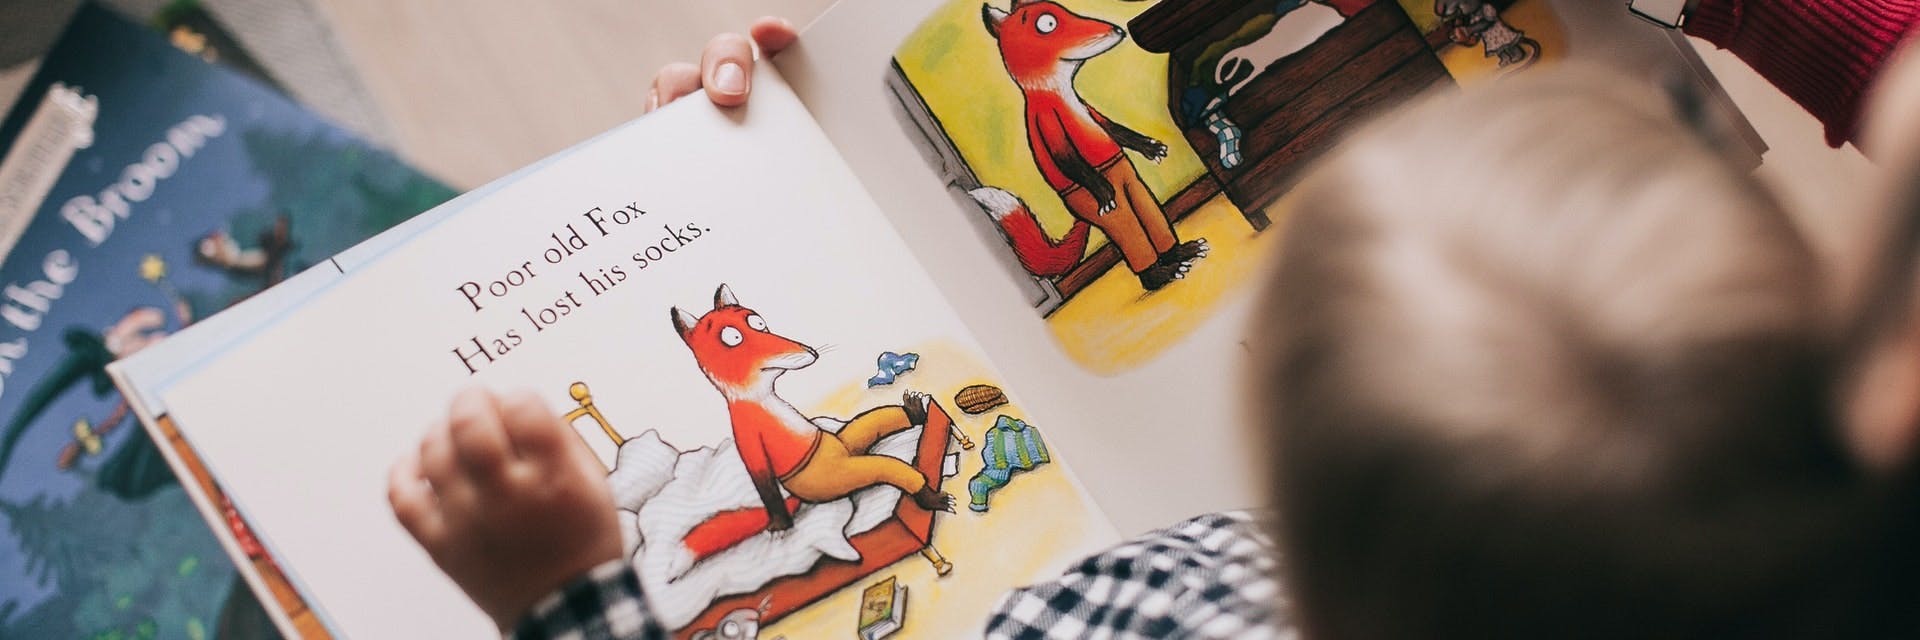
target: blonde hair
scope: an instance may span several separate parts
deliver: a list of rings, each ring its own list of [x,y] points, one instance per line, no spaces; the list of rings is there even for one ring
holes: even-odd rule
[[[1825,423],[1827,329],[1815,256],[1767,192],[1691,131],[1659,90],[1597,69],[1561,68],[1469,92],[1433,95],[1368,126],[1327,159],[1299,188],[1255,346],[1260,364],[1254,398],[1277,457],[1273,479],[1296,597],[1310,631],[1344,637],[1558,633],[1676,635],[1735,631],[1783,589],[1809,588],[1798,568],[1826,549],[1852,473]]]

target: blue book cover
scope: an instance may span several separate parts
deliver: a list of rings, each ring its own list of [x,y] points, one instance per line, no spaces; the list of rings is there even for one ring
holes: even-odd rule
[[[453,196],[454,191],[320,119],[254,80],[174,49],[164,37],[96,5],[83,6],[0,127],[0,361],[0,638],[197,638],[272,633],[227,555],[105,373],[105,366],[144,347]]]

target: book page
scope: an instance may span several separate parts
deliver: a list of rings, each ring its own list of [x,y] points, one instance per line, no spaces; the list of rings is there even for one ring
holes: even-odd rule
[[[1106,452],[1080,466],[1092,492],[1124,530],[1145,530],[1202,511],[1259,505],[1258,442],[1239,426],[1244,327],[1258,322],[1249,305],[1287,217],[1287,192],[1316,157],[1373,114],[1431,90],[1471,89],[1515,73],[1549,73],[1567,59],[1594,59],[1657,78],[1690,73],[1693,57],[1664,32],[1634,22],[1620,6],[1550,0],[1326,0],[1267,3],[1166,0],[1156,3],[1119,1],[843,0],[775,61],[971,328],[1022,388],[1046,388],[1039,402],[1077,417],[1061,440]],[[1730,131],[1751,131],[1707,78],[1697,87]],[[1170,484],[1148,468],[1178,468],[1183,482]]]
[[[368,260],[300,305],[152,387],[171,418],[333,633],[353,637],[439,637],[486,634],[490,625],[394,521],[385,499],[386,470],[446,413],[446,401],[466,385],[532,390],[568,419],[609,470],[629,548],[654,615],[681,636],[749,619],[768,636],[853,636],[865,589],[890,578],[914,591],[902,623],[909,638],[973,633],[1006,588],[1042,579],[1114,539],[1064,461],[1083,457],[1053,445],[1051,417],[1035,412],[989,361],[776,74],[760,73],[752,106],[726,112],[694,99],[668,106],[491,191],[396,249]],[[775,461],[794,526],[779,536],[758,527],[738,535],[712,525],[730,515],[765,511],[745,457]],[[778,438],[746,453],[735,434],[761,435],[756,422],[732,420],[728,399],[795,409],[813,455],[795,457]],[[953,497],[952,512],[927,508],[911,485]]]

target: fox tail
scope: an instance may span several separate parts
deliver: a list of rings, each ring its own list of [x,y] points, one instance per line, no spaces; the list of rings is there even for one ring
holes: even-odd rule
[[[692,528],[681,542],[692,555],[692,561],[697,562],[732,547],[765,530],[770,521],[767,510],[762,507],[751,507],[720,512]],[[799,498],[788,497],[785,502],[788,513],[795,513],[799,506]]]
[[[1035,275],[1043,277],[1056,277],[1066,273],[1079,263],[1087,246],[1091,225],[1085,221],[1076,219],[1065,235],[1057,240],[1050,238],[1023,201],[1017,196],[1003,189],[992,187],[982,187],[970,191],[969,195],[993,218],[1024,268]]]

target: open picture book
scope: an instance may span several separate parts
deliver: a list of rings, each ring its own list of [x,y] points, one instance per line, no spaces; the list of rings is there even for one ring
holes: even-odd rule
[[[194,496],[233,554],[246,543],[263,548],[279,571],[247,575],[285,632],[311,637],[480,637],[492,626],[393,520],[385,496],[387,473],[466,386],[533,391],[566,419],[606,468],[626,543],[652,613],[679,637],[944,637],[974,634],[1006,589],[1050,578],[1128,532],[1205,510],[1257,505],[1257,451],[1235,424],[1249,292],[1287,214],[1287,191],[1314,159],[1377,111],[1433,90],[1481,85],[1514,73],[1550,73],[1564,59],[1595,56],[1688,86],[1727,128],[1748,130],[1682,41],[1590,3],[1537,0],[1027,1],[845,0],[755,78],[752,104],[733,110],[685,99],[441,206],[109,368],[177,471],[203,470],[225,487],[231,510]]]

